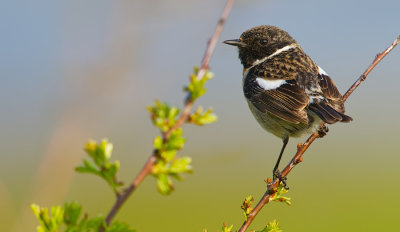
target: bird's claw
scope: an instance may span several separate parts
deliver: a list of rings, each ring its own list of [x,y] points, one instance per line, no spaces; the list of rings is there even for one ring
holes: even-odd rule
[[[282,176],[279,170],[277,168],[273,173],[274,180],[276,177],[287,191],[288,189],[289,191],[289,187],[288,187],[286,182],[287,180],[287,178],[286,177],[282,177]]]
[[[318,136],[321,138],[325,136],[327,133],[328,131],[329,133],[329,129],[325,124],[324,126],[319,128],[317,132],[318,132]]]

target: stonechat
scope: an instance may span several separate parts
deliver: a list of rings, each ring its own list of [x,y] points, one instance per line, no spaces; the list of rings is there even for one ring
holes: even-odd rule
[[[246,31],[237,39],[223,41],[226,44],[238,47],[240,60],[243,66],[243,91],[250,109],[258,123],[266,130],[283,140],[283,144],[272,174],[286,185],[285,179],[282,178],[278,169],[281,158],[290,137],[298,137],[315,132],[322,121],[329,124],[340,122],[348,122],[353,119],[346,115],[342,97],[335,84],[328,74],[313,61],[303,50],[300,46],[286,31],[274,26],[263,25],[252,28]]]

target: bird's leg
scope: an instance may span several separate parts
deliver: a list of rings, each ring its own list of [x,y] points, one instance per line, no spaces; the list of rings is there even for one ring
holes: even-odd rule
[[[280,171],[278,170],[280,161],[282,157],[284,151],[289,139],[289,137],[288,136],[283,139],[283,145],[277,161],[273,170],[273,176],[274,178],[278,178],[281,183],[282,181],[282,185],[283,183],[285,189],[289,189],[289,188],[286,183],[286,178],[282,177]]]
[[[324,137],[327,133],[328,131],[329,133],[329,129],[325,124],[324,126],[319,128],[318,130],[318,134],[320,138]]]

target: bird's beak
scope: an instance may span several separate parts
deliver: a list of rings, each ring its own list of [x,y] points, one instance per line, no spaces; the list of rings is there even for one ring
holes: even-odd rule
[[[234,46],[241,47],[246,47],[247,45],[239,40],[240,39],[234,39],[232,40],[225,40],[223,43]]]

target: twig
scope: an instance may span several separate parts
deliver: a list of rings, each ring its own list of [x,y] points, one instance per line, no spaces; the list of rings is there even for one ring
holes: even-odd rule
[[[234,0],[228,0],[226,4],[220,19],[219,20],[216,28],[212,36],[208,42],[207,48],[202,60],[201,65],[196,77],[198,79],[202,79],[206,72],[209,67],[209,62],[213,53],[221,32],[223,28],[225,22],[230,12],[234,2]],[[193,106],[193,101],[188,100],[185,102],[185,106],[183,112],[175,125],[169,131],[164,134],[164,140],[169,138],[170,134],[181,126],[188,118],[190,114],[191,110]],[[190,99],[189,95],[186,99]]]
[[[264,205],[268,203],[277,190],[275,190],[279,185],[279,180],[275,177],[268,185],[267,189],[263,196],[257,204],[255,208],[248,214],[247,219],[239,230],[238,232],[242,232],[246,231],[256,216],[260,211]],[[357,80],[347,91],[343,96],[343,101],[346,101],[348,98],[354,91],[366,78],[369,74],[382,59],[395,47],[400,43],[400,36],[398,36],[396,40],[385,50],[381,53],[377,54],[373,62]],[[308,148],[319,136],[318,132],[314,132],[303,144],[299,143],[297,147],[297,152],[286,167],[285,167],[281,173],[281,177],[286,177],[294,167],[297,164],[302,161],[302,156]],[[322,128],[326,123],[321,123]]]
[[[140,172],[136,177],[132,183],[120,194],[118,194],[115,202],[113,206],[109,212],[105,220],[105,221],[108,226],[118,211],[124,203],[145,178],[145,177],[151,173],[152,168],[156,161],[157,152],[158,151],[154,150]],[[224,25],[224,23],[228,16],[231,10],[234,0],[228,0],[226,4],[223,12],[219,20],[215,31],[208,43],[207,48],[197,75],[197,79],[203,78],[208,68],[210,59],[212,55],[219,37]],[[170,137],[171,133],[182,126],[187,120],[190,115],[191,110],[194,102],[190,100],[185,102],[183,111],[174,126],[167,132],[163,133],[163,138],[165,142],[169,137]],[[104,232],[104,228],[100,228],[100,232]]]
[[[343,100],[346,101],[347,99],[360,84],[365,80],[368,75],[383,58],[395,47],[400,43],[400,34],[395,41],[384,51],[381,53],[377,54],[373,62],[372,63],[359,78],[347,91],[343,96]]]

